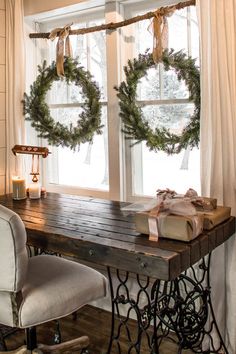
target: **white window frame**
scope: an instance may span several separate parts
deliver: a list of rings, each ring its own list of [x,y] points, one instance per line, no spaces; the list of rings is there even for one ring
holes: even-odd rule
[[[142,192],[140,192],[140,195],[135,195],[134,190],[142,190],[143,170],[143,160],[141,144],[136,145],[131,148],[129,146],[133,143],[129,140],[125,142],[125,152],[126,168],[125,183],[126,187],[125,194],[125,199],[134,202],[141,199],[144,200],[148,200],[152,197],[148,196],[144,196]],[[142,2],[137,3],[134,8],[133,4],[128,1],[123,1],[125,18],[130,18],[134,17],[136,12],[143,13],[148,12],[147,7],[147,2]],[[189,103],[189,99],[167,99],[163,100],[139,100],[138,102],[143,106],[150,103],[153,105],[163,104],[184,103]],[[149,8],[153,7],[153,11],[157,7],[173,5],[174,1],[170,0],[162,0],[156,1],[150,0],[152,1],[148,1],[148,6]],[[187,6],[187,17],[186,29],[188,32],[188,44],[187,52],[191,57],[191,37],[190,14],[190,10]],[[135,49],[134,45],[130,44],[130,45],[125,51],[124,63],[127,63],[128,59],[132,58],[136,56]],[[134,179],[133,172],[132,163],[135,163],[136,166],[135,171],[138,171],[139,175],[136,179]],[[135,149],[139,154],[140,158],[136,160],[132,159],[132,155]],[[129,27],[128,31],[126,28],[122,31],[130,37],[132,30]],[[181,1],[176,1],[177,3]]]
[[[129,26],[113,31],[108,31],[106,40],[107,70],[107,109],[108,131],[108,144],[109,148],[108,155],[109,191],[75,187],[49,183],[47,177],[47,161],[43,159],[42,174],[42,178],[43,184],[48,191],[81,195],[103,198],[114,200],[135,200],[143,197],[133,195],[133,188],[131,157],[132,152],[130,146],[130,142],[125,140],[121,132],[122,125],[119,116],[119,105],[118,100],[114,86],[118,86],[124,77],[122,68],[133,55],[133,45],[125,43],[125,34],[131,30]],[[144,11],[147,6],[147,1],[118,0],[112,1],[107,0],[103,8],[100,7],[104,0],[99,0],[99,6],[95,8],[97,12],[105,12],[105,22],[107,23],[120,21],[126,18],[132,17],[132,9],[136,11]],[[79,11],[71,17],[71,13],[67,15],[60,15],[60,20],[56,15],[53,26],[53,17],[50,17],[50,13],[44,18],[45,14],[41,14],[38,18],[34,16],[34,21],[42,23],[51,20],[52,28],[61,27],[72,21],[79,18]],[[148,2],[148,7],[158,8],[162,6],[167,6],[180,1],[166,0],[152,0]],[[86,20],[93,19],[94,7],[85,11],[83,7],[82,15]],[[142,158],[135,162],[139,165],[140,174],[139,181],[142,177]],[[40,31],[47,31],[45,27],[41,27]],[[120,51],[122,46],[125,46],[125,50]],[[78,7],[86,5],[82,2]],[[136,145],[136,149],[141,148]],[[46,141],[41,143],[45,145]],[[61,13],[65,13],[64,9]],[[170,99],[168,103],[172,103]]]
[[[63,192],[73,194],[92,196],[115,200],[123,200],[123,175],[121,159],[122,161],[122,144],[120,130],[120,119],[116,119],[112,118],[119,116],[119,107],[114,86],[119,85],[121,73],[120,64],[120,48],[119,44],[120,40],[120,35],[119,31],[112,31],[106,39],[107,67],[107,102],[108,146],[113,146],[108,151],[108,161],[112,161],[112,163],[108,163],[109,185],[109,191],[105,191],[93,189],[68,186],[61,185],[53,183],[49,183],[47,179],[47,161],[44,161],[43,168],[43,183],[48,191],[55,192]],[[105,23],[122,21],[120,14],[122,6],[117,2],[108,2],[105,6]],[[94,17],[90,10],[87,14],[83,13],[83,22],[86,17],[86,21],[92,20]],[[65,26],[65,19],[64,17],[59,21],[55,19],[55,27]],[[41,26],[41,31],[45,32],[47,31],[47,27]],[[62,106],[60,105],[53,105],[54,109],[57,106]],[[78,14],[73,17],[78,18]],[[56,149],[54,149],[54,154],[56,153]],[[50,21],[50,26],[53,24]]]

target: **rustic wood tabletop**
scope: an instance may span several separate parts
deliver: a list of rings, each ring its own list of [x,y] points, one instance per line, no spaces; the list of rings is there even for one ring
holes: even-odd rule
[[[149,241],[148,236],[136,232],[132,215],[125,214],[121,209],[125,204],[121,202],[52,193],[48,193],[46,198],[37,199],[13,200],[11,195],[0,196],[0,203],[18,213],[26,226],[28,237],[28,244],[32,246],[79,258],[79,259],[136,273],[164,280],[172,280],[229,238],[235,231],[235,221],[233,217],[209,231],[205,232],[191,242],[184,242],[160,238],[157,242]]]

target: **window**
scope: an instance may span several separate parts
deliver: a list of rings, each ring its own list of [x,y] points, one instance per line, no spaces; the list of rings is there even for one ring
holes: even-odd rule
[[[173,189],[180,193],[184,193],[189,187],[195,188],[199,193],[200,189],[199,164],[199,149],[195,148],[191,151],[188,149],[177,155],[168,156],[165,152],[150,152],[144,142],[129,149],[128,155],[130,170],[128,174],[132,178],[128,182],[130,187],[129,192],[128,199],[135,199],[141,196],[149,196],[154,194],[157,188],[163,189],[168,188]],[[159,64],[157,69],[150,69],[147,76],[141,80],[138,90],[138,98],[143,110],[144,114],[152,125],[154,129],[156,125],[168,127],[173,133],[180,133],[187,122],[193,111],[193,105],[189,100],[189,94],[184,82],[179,82],[174,71],[170,70],[167,72],[163,70],[163,65]],[[190,55],[196,58],[198,64],[199,48],[198,30],[195,7],[189,7],[176,12],[168,19],[169,31],[169,48],[173,48],[176,51],[183,50]],[[128,36],[127,40],[132,37],[134,40],[133,55],[136,56],[140,53],[144,53],[148,48],[152,48],[152,43],[153,39],[151,30],[147,31],[151,22],[147,20],[137,23]],[[132,17],[148,10],[153,10],[153,8],[145,8],[139,3],[139,8],[135,9],[127,5],[127,13],[126,17]]]
[[[73,57],[78,58],[80,63],[83,67],[91,72],[101,91],[102,101],[103,106],[102,111],[103,134],[94,136],[93,144],[82,144],[78,150],[73,151],[68,148],[56,147],[51,147],[52,154],[48,160],[48,184],[66,187],[94,188],[103,191],[107,191],[109,184],[108,168],[107,129],[107,104],[106,61],[106,40],[104,31],[102,32],[97,32],[82,36],[71,36],[70,40],[73,50]],[[52,88],[48,96],[48,101],[53,119],[67,125],[76,121],[81,111],[80,105],[81,101],[81,91],[79,87],[74,85],[69,86],[63,81],[59,81],[54,83]],[[79,23],[74,22],[73,29],[88,27],[101,24],[104,17],[103,12],[99,11],[96,15],[92,15],[83,16],[83,20]],[[56,51],[56,40],[50,44],[46,54],[48,63],[55,59]],[[41,24],[40,30],[50,32],[53,28],[55,20]]]
[[[55,191],[89,195],[115,199],[124,199],[131,200],[147,196],[153,196],[157,188],[172,188],[179,192],[184,192],[189,186],[199,190],[199,152],[197,148],[192,151],[187,150],[179,155],[168,156],[162,152],[155,153],[148,151],[144,143],[130,147],[130,142],[126,141],[121,133],[121,126],[118,116],[118,102],[114,88],[122,79],[122,66],[126,64],[128,59],[144,52],[148,48],[152,48],[152,35],[148,29],[150,21],[143,21],[113,32],[95,32],[87,35],[71,36],[74,57],[78,56],[80,63],[91,72],[98,83],[102,93],[102,103],[103,135],[95,136],[93,144],[88,143],[81,145],[77,151],[72,151],[68,148],[50,147],[52,154],[44,162],[44,183],[48,191]],[[184,82],[179,82],[172,71],[165,72],[161,64],[157,69],[149,70],[147,77],[143,78],[138,89],[138,97],[145,113],[152,123],[165,125],[179,132],[185,124],[194,107],[188,98],[188,94]],[[93,26],[106,22],[115,22],[121,20],[123,16],[127,18],[153,10],[160,6],[169,5],[169,0],[128,2],[113,2],[85,11],[61,16],[45,17],[41,14],[37,24],[37,30],[41,32],[48,32],[54,28],[73,22],[73,29]],[[183,49],[194,57],[198,57],[198,32],[195,9],[191,7],[177,12],[169,19],[169,46],[176,50]],[[48,96],[48,101],[53,119],[68,124],[76,120],[80,110],[80,89],[72,85],[69,87],[62,82],[56,82]],[[55,59],[56,49],[56,41],[43,43],[37,40],[36,44],[38,48],[37,57],[39,63],[46,59],[48,63]],[[41,143],[47,146],[47,141]]]

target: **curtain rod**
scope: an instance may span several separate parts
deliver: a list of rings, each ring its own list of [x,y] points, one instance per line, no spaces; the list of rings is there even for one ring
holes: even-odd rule
[[[143,15],[141,15],[125,20],[115,23],[112,22],[107,24],[103,24],[98,26],[94,26],[87,28],[78,29],[69,31],[69,35],[77,35],[90,33],[99,31],[104,30],[112,30],[132,24],[146,19],[150,19],[158,15],[160,16],[164,16],[170,12],[170,11],[179,10],[189,6],[196,5],[196,0],[188,0],[188,1],[177,3],[179,4],[159,8],[157,11],[153,12],[149,12]],[[39,38],[49,39],[50,33],[31,33],[30,32],[29,37],[34,39]],[[58,31],[57,36],[59,36],[60,31]]]

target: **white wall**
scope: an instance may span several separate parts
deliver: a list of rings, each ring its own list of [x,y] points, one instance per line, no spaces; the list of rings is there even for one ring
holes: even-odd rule
[[[87,8],[92,8],[90,7],[96,6],[96,2],[100,3],[100,0],[49,0],[51,1],[45,0],[24,0],[24,6],[25,16],[30,16],[34,14],[38,14],[40,13],[62,8],[67,6],[74,5],[81,3],[85,3]],[[165,5],[171,5],[176,2],[183,2],[186,0],[165,0]],[[158,0],[159,4],[158,6],[163,6],[163,0]],[[113,0],[105,0],[102,2],[106,3],[109,2],[113,2]],[[133,0],[123,0],[127,2],[128,2]],[[157,2],[157,0],[154,1]],[[136,0],[139,1],[141,0]]]
[[[5,170],[6,162],[5,164],[6,152],[6,115],[5,111],[6,89],[6,63],[5,54],[6,42],[5,19],[5,0],[0,0],[0,49],[1,47],[0,54],[0,194],[4,194],[5,190]]]
[[[80,3],[82,2],[86,2],[88,3],[92,1],[87,0],[49,0],[51,1],[45,0],[33,0],[35,1],[29,0],[24,0],[24,10],[25,16],[31,16],[31,15],[49,11]]]

